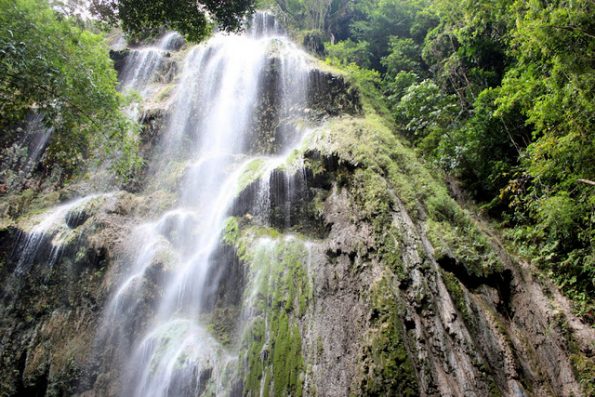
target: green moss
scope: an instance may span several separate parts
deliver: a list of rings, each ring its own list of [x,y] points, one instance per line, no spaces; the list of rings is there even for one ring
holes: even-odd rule
[[[565,316],[561,315],[559,321],[564,323],[559,325],[565,332],[570,353],[570,359],[573,370],[576,377],[583,389],[584,395],[589,396],[595,395],[595,357],[586,355],[581,349],[570,333],[568,324]]]
[[[280,232],[273,228],[262,226],[255,226],[243,227],[240,223],[241,232],[240,237],[235,245],[241,259],[247,263],[251,263],[255,260],[255,256],[264,255],[266,254],[261,251],[255,250],[254,243],[259,240],[266,239],[276,240],[282,237]]]
[[[571,362],[576,376],[584,391],[586,396],[590,396],[595,395],[595,359],[592,357],[588,357],[579,351],[580,352],[573,352],[570,356]]]
[[[321,218],[324,216],[325,206],[325,200],[328,198],[329,192],[321,189],[318,189],[316,192],[314,197],[312,201],[312,205],[314,213],[314,215]]]
[[[502,265],[496,254],[490,246],[484,235],[470,222],[465,225],[461,226],[446,222],[440,222],[429,219],[426,223],[426,228],[427,235],[435,250],[435,256],[438,261],[441,258],[452,257],[459,264],[463,265],[469,273],[481,277],[502,270]]]
[[[264,171],[264,167],[266,163],[264,159],[260,158],[256,158],[248,163],[244,168],[240,177],[238,181],[237,192],[240,193],[250,185],[261,177]]]
[[[273,395],[283,395],[302,396],[302,373],[304,369],[304,363],[301,348],[301,334],[298,326],[284,310],[279,313],[271,314],[266,325],[263,318],[257,319],[244,339],[248,344],[246,355],[245,382],[245,390],[248,395],[260,395],[261,386],[267,395],[272,388]]]
[[[312,172],[313,176],[317,176],[322,174],[327,171],[326,170],[322,160],[321,159],[308,158],[304,159],[304,167],[308,169]]]
[[[223,237],[224,243],[228,245],[233,246],[238,242],[240,235],[238,218],[234,217],[229,217],[225,222]]]
[[[48,209],[60,202],[60,193],[56,191],[47,193],[39,193],[31,189],[27,189],[18,193],[9,195],[4,197],[0,206],[0,215],[2,218],[1,223],[7,225],[11,224],[16,219],[17,223],[25,224],[38,215],[45,213]]]
[[[481,232],[470,214],[463,210],[449,195],[440,172],[435,171],[418,159],[414,151],[397,139],[383,119],[371,110],[362,118],[344,117],[332,120],[322,127],[312,139],[313,148],[321,151],[323,155],[333,155],[355,167],[353,175],[348,178],[351,184],[355,199],[362,214],[372,222],[377,239],[377,244],[380,248],[386,244],[394,246],[394,234],[390,237],[391,211],[395,204],[389,193],[391,189],[403,204],[412,218],[424,223],[429,240],[435,247],[438,256],[450,255],[472,274],[485,275],[502,269],[502,265],[489,242]],[[389,262],[397,264],[398,258],[392,254]],[[387,249],[384,254],[390,254]]]
[[[297,324],[290,324],[290,321],[286,313],[282,311],[278,317],[273,316],[272,329],[277,332],[273,339],[272,348],[273,358],[272,362],[273,374],[273,388],[275,396],[290,395],[296,396],[301,396],[302,392],[302,384],[300,381],[300,376],[303,369],[303,359],[301,353],[301,336]]]
[[[374,222],[378,222],[384,225],[390,224],[390,208],[392,201],[389,192],[389,186],[384,178],[368,167],[363,169],[357,169],[354,173],[352,182],[354,197],[361,211],[360,212],[365,218]]]
[[[271,388],[270,389],[271,381],[271,371],[267,371],[264,382],[265,387],[263,389],[263,397],[269,397]]]
[[[174,90],[176,86],[175,84],[168,84],[159,90],[159,91],[156,96],[156,100],[157,102],[161,102],[171,97],[172,93]]]
[[[252,324],[249,329],[248,334],[244,336],[244,341],[249,341],[249,344],[246,350],[246,358],[248,370],[245,379],[245,386],[246,390],[255,393],[260,389],[261,380],[264,369],[264,358],[262,354],[265,341],[265,336],[266,328],[264,318],[257,318]]]
[[[387,120],[391,120],[392,116],[383,97],[383,94],[379,88],[382,84],[382,78],[379,72],[361,67],[354,63],[346,65],[339,60],[332,57],[328,57],[325,61],[326,66],[320,68],[333,74],[344,76],[346,81],[357,90],[361,100],[364,109],[366,113],[372,113],[377,112],[383,115]]]
[[[395,227],[391,226],[387,228],[383,244],[378,249],[378,253],[382,260],[401,280],[407,278],[407,274],[405,272],[404,264],[401,252],[402,252],[402,247],[401,234]]]
[[[408,353],[405,335],[406,331],[400,319],[401,312],[397,304],[398,300],[394,293],[394,287],[390,277],[385,275],[371,287],[370,300],[372,311],[371,325],[368,337],[368,342],[364,352],[364,378],[361,384],[360,395],[371,396],[386,395],[419,396],[419,389],[415,369]]]
[[[477,330],[477,323],[471,313],[468,306],[463,287],[456,277],[451,273],[442,270],[442,278],[452,300],[456,308],[462,317],[469,330],[473,332]]]
[[[307,249],[303,241],[296,238],[282,238],[271,229],[255,227],[250,227],[240,231],[240,237],[235,243],[239,250],[243,251],[243,260],[249,268],[249,279],[245,301],[251,307],[255,317],[242,339],[243,370],[245,382],[245,390],[248,395],[259,395],[262,389],[264,394],[302,396],[304,361],[302,356],[301,337],[298,321],[305,313],[312,297],[312,290],[305,266],[307,259]]]
[[[232,342],[236,326],[236,322],[240,312],[239,308],[234,306],[227,306],[220,308],[215,308],[212,313],[207,314],[203,320],[206,324],[211,334],[224,346],[229,346]]]

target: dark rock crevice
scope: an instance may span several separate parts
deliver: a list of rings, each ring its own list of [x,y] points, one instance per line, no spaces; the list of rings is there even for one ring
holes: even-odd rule
[[[513,286],[514,285],[513,274],[512,270],[506,269],[500,272],[495,272],[485,276],[479,276],[468,272],[466,268],[460,264],[453,258],[449,256],[443,256],[436,259],[440,267],[452,274],[468,289],[472,291],[478,290],[481,286],[487,286],[493,288],[498,292],[499,300],[497,307],[498,312],[510,320],[514,315],[512,304]]]
[[[267,180],[260,179],[253,182],[240,193],[232,206],[230,215],[243,217],[247,215],[258,218],[264,226],[269,226],[281,231],[293,231],[317,238],[324,238],[329,233],[329,225],[325,224],[322,217],[316,207],[314,202],[317,196],[319,201],[328,194],[329,184],[325,177],[313,174],[312,170],[306,168],[289,175],[284,170],[276,169],[266,176]]]

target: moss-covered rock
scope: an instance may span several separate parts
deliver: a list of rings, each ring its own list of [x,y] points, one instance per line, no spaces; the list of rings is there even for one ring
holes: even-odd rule
[[[242,338],[240,354],[240,365],[244,378],[245,395],[259,395],[262,389],[265,395],[283,395],[302,396],[304,361],[302,354],[302,340],[300,328],[300,322],[312,297],[310,282],[305,267],[307,250],[299,239],[278,237],[261,228],[246,228],[238,239],[237,222],[230,219],[228,223],[227,241],[235,240],[236,247],[248,269],[248,281],[245,291],[244,310],[248,315],[248,322]]]
[[[361,395],[371,396],[384,395],[415,396],[419,395],[419,389],[417,376],[408,346],[408,341],[404,335],[406,331],[402,320],[403,310],[399,308],[399,298],[395,294],[394,284],[388,276],[384,276],[371,287],[370,295],[371,305],[370,321],[371,325],[367,338],[369,342],[364,349],[364,354],[362,358],[363,378],[361,385]]]

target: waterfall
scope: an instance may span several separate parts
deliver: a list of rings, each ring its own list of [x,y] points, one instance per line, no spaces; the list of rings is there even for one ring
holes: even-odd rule
[[[150,89],[158,73],[163,66],[169,51],[175,50],[179,48],[183,42],[182,36],[176,32],[168,32],[161,37],[155,44],[139,48],[131,49],[124,67],[120,74],[120,83],[119,87],[121,91],[127,91],[134,90],[138,91],[143,98],[148,98],[154,93]]]
[[[307,100],[309,69],[307,56],[285,37],[275,18],[265,13],[256,13],[245,34],[218,33],[207,42],[187,50],[176,86],[159,152],[150,167],[154,187],[161,188],[160,183],[182,166],[184,171],[175,193],[177,200],[170,208],[156,217],[137,226],[128,240],[120,283],[115,289],[105,310],[102,329],[98,333],[99,343],[110,343],[118,346],[123,374],[121,395],[143,397],[200,395],[206,388],[214,395],[228,394],[233,387],[238,351],[234,346],[223,346],[206,324],[205,319],[217,304],[219,284],[228,276],[225,272],[230,260],[221,254],[222,232],[237,200],[242,177],[256,160],[262,164],[257,196],[264,198],[250,210],[266,220],[271,193],[269,181],[275,177],[275,169],[286,161],[293,149],[299,146],[304,136],[303,128],[290,128],[291,121],[303,118]],[[123,86],[143,91],[150,82],[168,45],[162,43],[158,45],[137,50],[130,57],[123,76]],[[276,136],[263,136],[261,111],[267,113],[280,127],[272,131]],[[263,104],[263,98],[268,98],[269,103]]]
[[[29,232],[22,236],[22,242],[18,245],[19,255],[19,259],[15,272],[19,276],[25,274],[28,269],[32,264],[35,258],[39,254],[43,244],[49,240],[50,245],[49,256],[47,262],[50,267],[54,265],[58,259],[63,243],[72,232],[71,226],[75,221],[84,205],[99,195],[90,195],[82,198],[74,199],[51,210],[43,215],[38,223],[33,226]]]
[[[425,166],[391,129],[391,122],[370,107],[362,107],[360,87],[349,83],[349,76],[297,49],[272,14],[256,13],[241,34],[218,32],[201,45],[189,45],[174,31],[131,49],[116,36],[110,51],[128,107],[123,111],[138,122],[139,155],[144,161],[130,181],[116,177],[107,163],[92,165],[65,180],[60,168],[40,165],[54,132],[45,126],[43,108],[31,113],[19,126],[20,140],[1,154],[0,274],[3,284],[0,289],[0,396],[46,395],[151,397],[409,395],[588,395],[594,328],[572,314],[573,306],[529,264],[503,249],[496,233],[450,197],[442,175]]]
[[[78,247],[78,242],[82,232],[78,227],[85,223],[90,215],[87,211],[93,211],[96,206],[104,208],[114,201],[115,193],[100,193],[72,199],[40,214],[31,217],[25,229],[19,232],[12,254],[15,259],[15,268],[8,277],[0,293],[0,300],[14,301],[19,299],[24,284],[30,274],[37,274],[39,282],[45,284],[50,281],[55,267],[64,266],[61,262],[65,250],[72,250]],[[65,269],[59,269],[57,273],[61,272]]]

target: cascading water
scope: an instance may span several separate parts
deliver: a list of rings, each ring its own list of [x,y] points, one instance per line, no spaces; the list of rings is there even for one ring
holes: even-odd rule
[[[72,219],[78,218],[80,209],[88,202],[97,197],[97,195],[90,195],[85,197],[72,200],[55,208],[44,215],[39,223],[35,224],[29,232],[23,236],[22,242],[19,248],[19,261],[15,270],[16,275],[21,275],[25,273],[35,258],[40,252],[41,245],[48,239],[51,247],[49,252],[48,265],[53,266],[59,257],[62,243],[71,234],[72,230],[69,225],[73,224]]]
[[[154,45],[133,49],[131,50],[123,69],[120,74],[120,89],[124,91],[137,90],[145,98],[149,96],[153,93],[150,89],[150,83],[154,82],[155,77],[165,61],[168,51],[175,50],[179,48],[183,42],[183,38],[176,32],[168,32]]]
[[[171,107],[167,129],[160,145],[162,149],[150,168],[156,182],[165,179],[182,165],[186,170],[177,191],[177,204],[157,219],[137,226],[130,240],[121,283],[115,290],[104,314],[104,325],[98,336],[99,341],[119,345],[123,370],[122,396],[192,396],[201,394],[206,388],[214,395],[230,393],[234,386],[234,372],[237,365],[237,353],[233,347],[225,346],[210,332],[205,320],[217,303],[217,293],[226,265],[221,263],[221,240],[227,217],[231,214],[243,176],[255,160],[262,163],[258,196],[269,196],[270,180],[274,171],[300,142],[302,135],[297,128],[288,128],[292,120],[302,117],[306,104],[309,70],[307,56],[282,35],[282,31],[273,16],[257,12],[247,33],[240,35],[217,34],[205,44],[194,47],[187,53]],[[153,73],[157,63],[151,57],[160,51],[150,47],[134,55],[124,74],[124,86],[143,90],[149,80],[145,76]],[[267,92],[278,124],[287,127],[275,129],[275,137],[260,137],[258,109]],[[251,211],[266,218],[270,200],[261,200]],[[260,140],[266,144],[254,144]]]
[[[51,277],[55,266],[62,266],[60,262],[64,250],[76,246],[81,234],[79,227],[87,220],[86,212],[93,207],[104,207],[114,200],[114,193],[103,193],[101,194],[93,194],[70,200],[51,209],[42,214],[32,217],[29,227],[20,233],[12,253],[15,259],[15,267],[0,293],[0,298],[15,301],[19,296],[19,289],[36,265],[34,273],[40,275],[39,281],[45,284]]]

